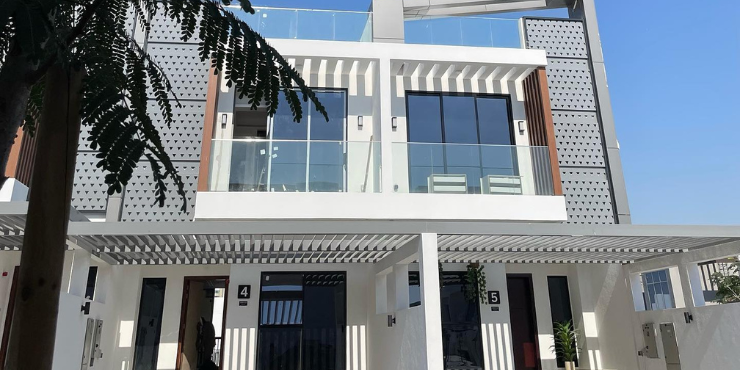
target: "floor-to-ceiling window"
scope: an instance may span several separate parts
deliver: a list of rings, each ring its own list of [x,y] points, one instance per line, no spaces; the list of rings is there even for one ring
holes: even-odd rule
[[[263,273],[261,286],[258,355],[259,370],[344,370],[346,351],[345,335],[346,325],[346,276],[343,272],[313,273]]]
[[[162,321],[166,283],[166,279],[162,278],[145,278],[142,283],[141,294],[137,323],[133,366],[133,370],[155,370],[157,363]]]
[[[285,97],[284,93],[280,93],[278,109],[271,119],[262,108],[262,114],[256,114],[252,111],[239,114],[243,122],[235,123],[234,140],[232,146],[229,188],[234,191],[311,192],[340,192],[346,190],[345,169],[346,132],[347,98],[345,90],[314,89],[316,96],[323,106],[328,116],[328,120],[317,110],[311,101],[302,102],[303,115],[300,121],[294,121],[294,115]]]
[[[411,192],[428,192],[428,179],[433,174],[453,174],[466,176],[468,193],[481,193],[481,179],[488,175],[517,176],[518,172],[512,127],[512,121],[510,97],[502,95],[493,95],[408,92],[407,97],[409,184]]]
[[[316,96],[325,108],[328,118],[328,122],[323,115],[316,110],[312,103],[304,104],[304,116],[300,122],[295,122],[290,107],[283,97],[276,113],[271,121],[269,136],[272,141],[270,148],[270,175],[268,180],[270,191],[283,192],[307,191],[330,192],[345,191],[344,162],[346,111],[346,92],[342,90],[315,90]]]
[[[480,311],[480,303],[476,300],[470,299],[465,295],[466,272],[445,272],[441,273],[443,281],[440,290],[444,367],[448,370],[482,370],[484,366]],[[412,307],[421,305],[419,272],[409,272],[409,302]]]

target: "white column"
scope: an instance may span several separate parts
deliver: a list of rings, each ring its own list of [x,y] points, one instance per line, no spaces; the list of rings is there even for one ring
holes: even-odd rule
[[[700,307],[706,305],[702,285],[702,277],[700,269],[697,263],[691,263],[685,266],[686,273],[690,288],[691,294],[693,301],[693,307]]]
[[[91,259],[90,255],[87,251],[80,249],[73,250],[73,259],[71,269],[70,279],[68,292],[72,295],[80,297],[84,297]]]
[[[629,280],[633,299],[634,307],[637,312],[646,310],[645,303],[643,295],[643,290],[641,280],[641,275],[638,273],[629,275]]]
[[[418,238],[419,248],[418,256],[420,275],[421,299],[422,303],[421,307],[423,314],[423,320],[425,328],[426,350],[424,361],[427,362],[421,368],[428,370],[444,370],[443,357],[441,311],[439,276],[438,265],[437,234],[431,233],[424,233]]]
[[[392,141],[392,123],[391,100],[392,94],[391,77],[391,63],[389,59],[380,59],[378,62],[378,74],[377,85],[379,88],[378,94],[373,98],[379,100],[379,117],[378,122],[380,126],[381,166],[382,166],[381,175],[382,180],[381,185],[383,193],[390,193],[394,192],[393,166],[392,153],[393,148]]]
[[[376,314],[384,314],[388,312],[387,297],[387,277],[386,273],[381,275],[376,275],[375,278],[376,290],[375,288],[376,298]]]
[[[395,310],[398,311],[410,308],[409,307],[409,286],[408,271],[409,269],[407,264],[398,264],[393,267],[393,272],[395,284]]]

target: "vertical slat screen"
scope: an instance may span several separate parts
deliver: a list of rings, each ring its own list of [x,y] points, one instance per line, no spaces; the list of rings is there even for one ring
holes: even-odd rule
[[[535,173],[535,183],[537,194],[548,195],[546,194],[563,195],[557,153],[555,135],[545,68],[538,68],[523,81],[525,97],[525,112],[528,124],[528,131],[530,146],[547,147],[546,153],[540,148],[532,148],[532,157]]]

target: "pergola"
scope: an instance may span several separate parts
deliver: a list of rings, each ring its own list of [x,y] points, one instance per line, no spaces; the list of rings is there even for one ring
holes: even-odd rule
[[[236,264],[321,263],[377,263],[426,233],[436,236],[438,257],[441,262],[522,263],[608,263],[627,264],[668,254],[680,253],[723,244],[740,241],[740,228],[727,226],[580,225],[548,223],[528,223],[372,220],[294,220],[162,222],[146,223],[110,222],[106,223],[86,222],[74,211],[69,227],[67,244],[72,248],[82,248],[111,264]],[[0,250],[21,250],[27,203],[11,203],[0,204]]]

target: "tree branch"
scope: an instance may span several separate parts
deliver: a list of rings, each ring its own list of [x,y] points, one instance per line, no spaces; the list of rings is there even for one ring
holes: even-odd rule
[[[79,21],[67,37],[63,46],[68,49],[76,39],[83,34],[85,28],[88,22],[105,0],[94,0],[93,3],[86,7],[79,19]],[[34,70],[27,75],[27,80],[34,85],[56,61],[53,55],[47,59]]]

